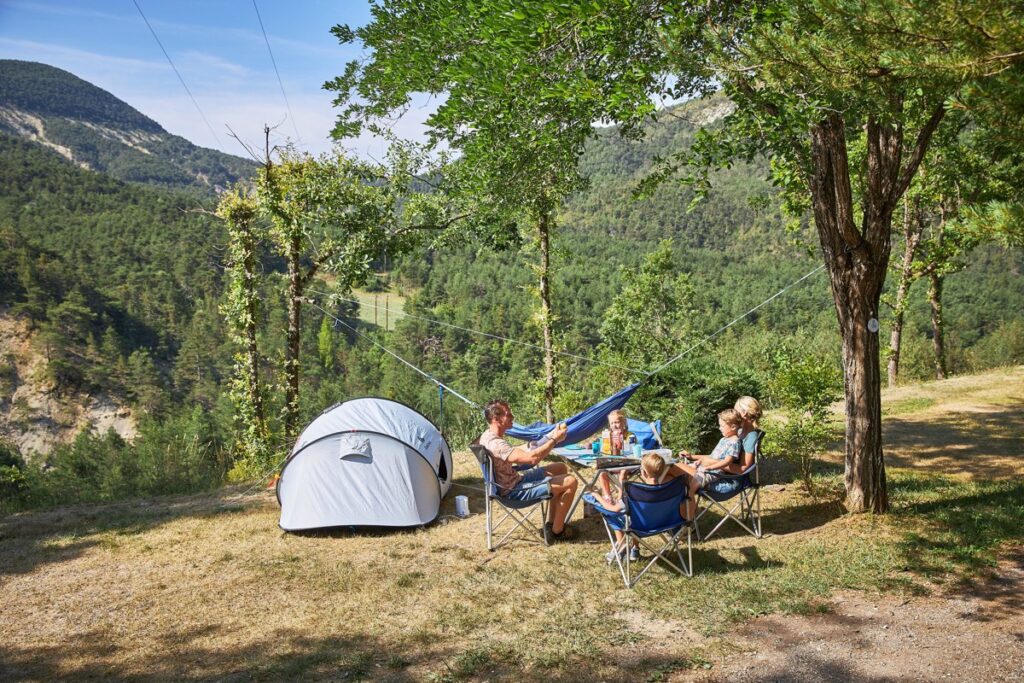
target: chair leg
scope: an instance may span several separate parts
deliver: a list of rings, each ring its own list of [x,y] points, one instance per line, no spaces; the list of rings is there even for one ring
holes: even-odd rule
[[[493,530],[492,529],[492,510],[493,502],[489,495],[485,495],[486,519],[486,532],[487,550],[493,552],[495,548],[492,541]]]

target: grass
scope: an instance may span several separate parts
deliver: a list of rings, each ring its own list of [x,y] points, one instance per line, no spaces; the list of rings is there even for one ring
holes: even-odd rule
[[[922,389],[934,403],[898,415],[900,448],[912,465],[889,467],[892,514],[848,516],[840,509],[841,474],[832,466],[817,477],[825,497],[814,501],[793,484],[764,490],[764,540],[729,534],[694,548],[695,577],[685,580],[658,568],[632,591],[623,590],[617,572],[603,563],[604,533],[597,519],[576,520],[582,534],[576,542],[546,548],[520,543],[491,554],[485,550],[478,466],[467,452],[456,455],[456,488],[444,503],[442,520],[429,528],[395,532],[284,534],[276,528],[278,510],[270,495],[242,496],[240,487],[211,494],[26,513],[0,518],[0,679],[280,680],[285,679],[470,681],[475,680],[669,680],[737,651],[726,633],[745,620],[767,613],[810,613],[828,609],[829,596],[841,589],[917,594],[972,577],[993,563],[1001,547],[1024,537],[1024,486],[1017,477],[987,478],[962,470],[921,467],[921,462],[945,462],[931,452],[965,448],[966,460],[990,458],[985,448],[1020,453],[1023,432],[1008,420],[973,422],[959,413],[965,394],[926,384]],[[985,415],[1020,411],[1020,384],[1004,374],[973,380],[986,397],[970,406]],[[474,515],[461,521],[453,517],[455,493],[468,494]]]
[[[393,292],[369,292],[362,290],[354,290],[351,297],[358,300],[360,304],[359,311],[359,317],[363,322],[376,325],[383,329],[394,330],[397,321],[403,314],[407,297]]]

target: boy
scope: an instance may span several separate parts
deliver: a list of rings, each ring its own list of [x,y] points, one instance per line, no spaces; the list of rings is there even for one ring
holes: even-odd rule
[[[674,467],[669,467],[665,461],[659,454],[651,452],[644,455],[641,461],[640,478],[643,483],[653,485],[661,484],[683,474],[681,470]],[[614,499],[609,495],[602,495],[597,499],[605,509],[611,511],[620,511],[624,509],[624,504],[621,499]],[[639,548],[635,544],[630,547],[629,554],[629,562],[639,561]],[[623,532],[615,530],[615,546],[620,553],[623,549]],[[606,561],[610,564],[616,560],[616,549],[606,553]]]
[[[696,513],[696,495],[699,489],[706,488],[718,479],[718,471],[728,471],[729,467],[739,462],[741,447],[738,435],[743,419],[735,409],[726,409],[718,414],[718,423],[722,437],[710,455],[693,455],[681,450],[678,456],[689,461],[676,464],[688,475],[689,494],[687,500],[687,517],[692,520]]]

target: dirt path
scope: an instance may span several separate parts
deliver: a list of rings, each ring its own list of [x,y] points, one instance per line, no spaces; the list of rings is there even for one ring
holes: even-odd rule
[[[721,657],[708,672],[682,674],[674,680],[685,681],[748,683],[774,681],[1024,681],[1024,548],[1018,548],[1008,554],[991,576],[942,596],[906,600],[890,596],[871,596],[853,592],[839,593],[829,604],[830,612],[811,616],[767,616],[750,621],[737,631],[734,641],[742,644],[742,652]]]

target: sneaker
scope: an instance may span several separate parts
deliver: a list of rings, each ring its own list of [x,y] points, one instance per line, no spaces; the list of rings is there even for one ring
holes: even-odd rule
[[[611,564],[615,563],[618,559],[622,557],[623,551],[610,550],[606,553],[605,558],[607,564]]]
[[[639,562],[640,558],[639,546],[632,546],[629,551],[629,562]]]

